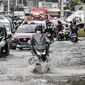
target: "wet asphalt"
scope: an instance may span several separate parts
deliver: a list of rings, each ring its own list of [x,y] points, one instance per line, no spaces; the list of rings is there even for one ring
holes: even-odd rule
[[[0,85],[75,85],[73,84],[66,84],[61,82],[66,82],[70,79],[71,80],[76,78],[74,77],[79,77],[75,79],[77,79],[81,76],[84,76],[85,72],[85,40],[84,38],[80,38],[80,39],[77,43],[73,43],[69,41],[55,41],[52,45],[51,43],[50,50],[50,63],[49,61],[50,72],[41,74],[37,74],[33,73],[32,72],[34,66],[33,65],[29,65],[28,60],[28,59],[33,56],[32,55],[30,51],[31,50],[26,49],[22,50],[16,49],[17,50],[12,50],[10,51],[10,55],[5,58],[1,58],[0,61]]]

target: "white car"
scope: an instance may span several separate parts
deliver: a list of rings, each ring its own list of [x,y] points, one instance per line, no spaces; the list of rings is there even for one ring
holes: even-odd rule
[[[10,23],[8,19],[4,17],[4,18],[1,19],[0,17],[0,26],[5,26],[7,31],[7,35],[11,35],[11,27]]]
[[[27,21],[22,21],[24,22],[20,25],[29,24],[33,24],[40,25],[40,24],[44,26],[45,26],[46,29],[46,24],[45,20],[41,21],[42,20],[29,20]]]

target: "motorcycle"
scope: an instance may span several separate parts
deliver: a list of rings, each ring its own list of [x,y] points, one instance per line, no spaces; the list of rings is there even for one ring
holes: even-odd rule
[[[74,43],[78,42],[78,37],[76,33],[73,33],[72,36],[71,41]]]
[[[64,40],[64,32],[62,31],[60,31],[57,36],[57,39],[60,41]]]
[[[31,72],[36,73],[44,73],[49,71],[49,65],[48,64],[49,58],[46,47],[40,46],[42,47],[40,47],[37,49],[33,49],[33,51],[35,55],[36,56],[32,58],[34,59],[30,59],[29,62],[33,61],[32,62],[31,65],[34,64],[35,64],[34,67],[33,71]]]
[[[65,40],[69,40],[69,34],[71,34],[67,31],[66,30],[64,37],[65,35]]]

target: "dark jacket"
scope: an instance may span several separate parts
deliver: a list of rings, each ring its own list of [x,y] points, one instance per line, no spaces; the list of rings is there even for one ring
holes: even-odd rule
[[[42,47],[46,45],[46,44],[50,44],[50,40],[42,34],[36,34],[32,37],[31,41],[31,45],[34,46],[35,49],[39,49],[42,45]]]
[[[63,30],[64,28],[62,24],[58,24],[57,27],[57,31],[59,32]]]
[[[74,33],[78,33],[78,27],[75,25],[74,24],[71,28],[72,35]]]
[[[44,32],[46,32],[44,33],[49,32],[52,36],[53,32],[52,28],[46,28]]]

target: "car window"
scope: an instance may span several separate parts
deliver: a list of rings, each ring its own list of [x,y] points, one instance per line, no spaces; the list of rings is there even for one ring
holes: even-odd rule
[[[82,23],[80,24],[76,25],[80,28],[84,28],[84,23]]]
[[[30,27],[24,27],[22,26],[18,28],[16,32],[19,33],[35,33],[35,27],[30,26],[32,27],[28,26]]]
[[[5,34],[5,33],[2,27],[0,27],[0,37],[4,36]]]

